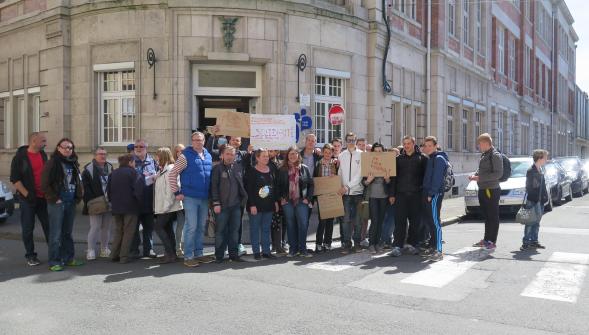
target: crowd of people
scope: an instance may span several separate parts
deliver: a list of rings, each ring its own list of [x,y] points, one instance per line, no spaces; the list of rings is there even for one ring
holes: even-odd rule
[[[65,137],[59,141],[49,158],[44,151],[48,139],[43,132],[30,134],[29,144],[18,149],[12,161],[10,178],[19,199],[23,242],[28,266],[40,265],[32,235],[37,218],[40,223],[48,244],[49,270],[54,271],[85,264],[76,258],[72,234],[77,204],[83,202],[83,214],[89,216],[86,261],[109,257],[114,262],[125,263],[140,257],[157,259],[159,264],[172,263],[181,258],[187,267],[195,267],[212,259],[203,253],[206,225],[214,225],[215,248],[214,261],[222,263],[227,256],[230,261],[241,262],[246,250],[242,243],[243,219],[247,212],[252,253],[255,259],[272,259],[281,254],[290,257],[311,257],[315,254],[332,250],[334,225],[339,224],[342,254],[365,251],[375,254],[388,250],[393,257],[418,254],[432,262],[443,260],[442,233],[440,214],[451,168],[448,156],[439,148],[436,137],[427,136],[420,146],[412,136],[403,136],[401,146],[386,149],[381,143],[368,144],[366,140],[348,132],[344,139],[336,138],[318,149],[315,135],[307,134],[303,150],[293,146],[285,151],[258,149],[241,150],[242,144],[240,137],[227,138],[198,132],[192,133],[190,146],[160,147],[152,155],[148,153],[148,143],[141,138],[128,147],[128,153],[118,157],[118,168],[108,162],[106,148],[97,147],[93,160],[81,168],[73,141]],[[481,156],[477,172],[468,178],[478,182],[480,203],[485,219],[485,235],[474,246],[492,251],[496,248],[499,220],[500,179],[503,173],[502,155],[494,148],[491,136],[483,133],[478,139]],[[339,176],[342,185],[338,193],[342,198],[345,216],[337,218],[321,218],[313,177]],[[544,149],[533,152],[534,164],[528,171],[527,204],[541,215],[546,194],[541,192],[544,182],[541,168],[549,155]],[[361,176],[361,153],[391,151],[396,160],[396,176]],[[526,226],[522,249],[544,248],[538,241],[539,218],[537,223]],[[315,207],[319,218],[314,249],[307,249],[309,221]],[[158,256],[154,249],[153,236],[155,231],[163,246],[163,255]]]

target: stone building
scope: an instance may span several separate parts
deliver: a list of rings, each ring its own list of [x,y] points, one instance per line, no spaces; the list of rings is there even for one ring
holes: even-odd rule
[[[486,130],[495,136],[499,148],[509,154],[529,154],[534,147],[546,147],[559,155],[572,152],[574,127],[574,44],[578,39],[572,27],[573,20],[563,0],[519,1],[447,0],[125,0],[0,0],[0,176],[8,175],[9,161],[18,146],[26,143],[29,131],[48,130],[50,149],[63,135],[72,138],[85,161],[94,147],[102,145],[114,153],[124,151],[124,147],[135,138],[145,138],[153,147],[189,141],[190,132],[211,125],[215,120],[204,117],[208,108],[227,108],[250,113],[292,114],[305,108],[313,120],[313,129],[321,144],[349,131],[386,145],[398,145],[403,134],[412,134],[421,139],[429,134],[437,136],[456,167],[454,171],[463,177],[475,168],[477,159],[475,137]],[[326,113],[332,104],[344,105],[346,112],[344,125],[331,126]],[[301,106],[298,94],[309,95],[310,106]],[[296,64],[305,54],[307,66],[301,71]],[[151,67],[147,54],[152,48],[156,62]]]

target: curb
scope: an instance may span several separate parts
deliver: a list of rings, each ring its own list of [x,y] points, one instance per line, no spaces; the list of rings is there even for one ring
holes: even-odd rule
[[[442,221],[442,227],[448,226],[459,222],[466,216],[465,214],[457,216],[453,217],[452,217]]]

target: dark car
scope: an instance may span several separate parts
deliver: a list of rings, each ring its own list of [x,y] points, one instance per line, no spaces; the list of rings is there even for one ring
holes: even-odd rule
[[[554,161],[548,161],[544,167],[544,170],[547,187],[550,189],[550,193],[552,200],[553,204],[557,205],[561,205],[563,202],[563,198],[567,201],[572,200],[572,179],[566,172],[558,162]]]
[[[583,166],[581,160],[577,157],[561,157],[555,159],[563,168],[566,172],[568,176],[572,179],[572,185],[573,195],[577,196],[581,196],[589,191],[589,176]]]

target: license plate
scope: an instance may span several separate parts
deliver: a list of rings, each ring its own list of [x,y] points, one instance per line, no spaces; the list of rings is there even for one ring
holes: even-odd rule
[[[507,202],[505,200],[501,200],[500,199],[499,204],[504,204]]]

